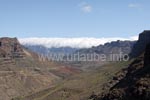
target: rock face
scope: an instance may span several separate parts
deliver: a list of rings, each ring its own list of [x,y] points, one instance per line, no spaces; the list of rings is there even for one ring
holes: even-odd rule
[[[66,76],[65,77],[78,73],[76,69],[73,69],[69,66],[63,66],[58,64],[54,62],[51,62],[45,59],[46,60],[40,60],[39,56],[35,53],[25,48],[18,42],[17,38],[13,38],[3,37],[5,38],[0,38],[0,100],[21,100],[22,96],[29,95],[32,93],[34,93],[50,87],[56,82],[62,80],[63,77]]]
[[[148,44],[150,43],[150,30],[146,30],[144,31],[141,33],[140,33],[138,41],[136,43],[133,48],[131,53],[131,57],[134,58],[140,56],[141,52],[142,54]]]
[[[110,89],[107,93],[104,93],[99,95],[92,99],[95,100],[150,100],[150,44],[147,43],[149,43],[150,33],[146,31],[144,31],[144,32],[140,34],[139,39],[135,46],[133,47],[137,50],[132,50],[136,52],[136,58],[129,66],[126,70],[127,70],[127,72],[124,78],[120,80],[112,87]],[[140,50],[137,49],[138,47]],[[140,54],[138,53],[142,53]],[[141,55],[139,56],[137,55]]]
[[[117,40],[119,41],[115,41],[108,43],[103,44],[105,45],[101,45],[87,49],[83,49],[79,50],[79,52],[84,53],[94,53],[101,54],[105,54],[108,55],[106,54],[116,53],[120,52],[120,51],[125,54],[129,54],[131,52],[132,48],[135,43],[135,41],[123,41]]]
[[[150,44],[148,44],[145,51],[144,58],[144,66],[146,66],[150,65]]]
[[[6,38],[0,38],[0,52],[1,50],[0,55],[2,57],[23,57],[23,51],[22,47],[19,43],[17,39],[18,38],[10,38],[4,37]]]

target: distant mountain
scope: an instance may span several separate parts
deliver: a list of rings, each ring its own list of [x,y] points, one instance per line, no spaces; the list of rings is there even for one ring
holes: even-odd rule
[[[130,53],[133,47],[133,45],[137,42],[135,41],[122,41],[118,40],[118,41],[109,42],[104,44],[105,45],[94,46],[91,48],[81,48],[83,49],[79,48],[63,47],[56,48],[52,47],[53,48],[48,48],[44,46],[40,45],[23,45],[30,50],[35,51],[37,53],[46,55],[53,54],[69,54],[71,55],[79,53],[79,55],[86,54],[90,54],[94,53],[99,54],[103,54],[107,55],[112,54],[120,54],[118,53],[128,54]]]
[[[91,54],[95,53],[98,54],[103,54],[107,56],[109,56],[111,54],[120,54],[118,53],[126,54],[130,54],[131,51],[133,47],[136,42],[137,41],[122,41],[118,40],[118,41],[109,42],[104,44],[104,45],[95,46],[94,48],[94,46],[91,48],[77,50],[76,53],[80,53],[81,55],[84,54]]]
[[[50,54],[58,54],[56,53],[61,54],[70,54],[74,52],[80,48],[65,47],[53,47],[49,48],[42,45],[23,45],[30,50],[31,50],[39,54],[47,55]]]
[[[133,47],[133,45],[137,42],[135,41],[122,41],[118,40],[118,41],[109,42],[104,44],[105,45],[94,46],[90,48],[81,48],[83,49],[67,47],[52,48],[48,48],[41,45],[23,45],[30,50],[37,52],[37,53],[45,55],[47,58],[47,54],[49,57],[49,54],[69,54],[70,56],[67,55],[63,57],[63,62],[60,64],[70,65],[76,67],[74,68],[79,68],[83,70],[92,70],[98,67],[100,67],[100,65],[103,65],[107,63],[107,61],[117,61],[122,58],[119,57],[121,56],[110,57],[111,53],[112,54],[116,55],[115,54],[119,55],[120,53],[128,55],[131,51]],[[101,61],[101,59],[97,60],[91,59],[93,60],[88,61],[88,58],[89,57],[84,57],[81,55],[95,54],[95,53],[99,55],[103,54],[107,56],[106,59],[106,61]],[[78,57],[77,57],[73,55],[78,55]],[[53,59],[51,56],[50,59]],[[87,58],[87,59],[84,60],[84,58]],[[72,61],[70,59],[71,57]],[[69,62],[68,60],[69,58]],[[54,57],[55,59],[55,56]],[[86,60],[86,63],[85,61]]]
[[[94,48],[94,46],[91,48],[87,49],[83,49],[79,50],[79,52],[88,53],[93,53],[94,52],[98,54],[102,54],[113,53],[118,53],[120,49],[123,53],[127,53],[127,54],[131,52],[131,50],[133,47],[133,45],[137,42],[133,41],[122,41],[118,40],[118,41],[109,42],[104,44],[104,45],[95,46]]]

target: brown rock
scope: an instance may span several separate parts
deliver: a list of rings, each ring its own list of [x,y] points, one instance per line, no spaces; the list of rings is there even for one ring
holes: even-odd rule
[[[5,38],[0,38],[0,56],[3,57],[21,57],[23,53],[23,51],[22,47],[17,39],[18,38],[13,38],[3,37]]]

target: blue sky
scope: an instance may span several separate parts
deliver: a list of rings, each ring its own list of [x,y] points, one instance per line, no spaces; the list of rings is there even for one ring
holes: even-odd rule
[[[25,38],[32,37],[66,37],[64,38],[71,37],[94,37],[98,38],[103,37],[123,37],[127,38],[128,37],[137,35],[144,30],[148,30],[150,27],[150,14],[149,12],[150,8],[149,3],[150,5],[150,0],[0,0],[0,37],[6,36],[13,37]]]

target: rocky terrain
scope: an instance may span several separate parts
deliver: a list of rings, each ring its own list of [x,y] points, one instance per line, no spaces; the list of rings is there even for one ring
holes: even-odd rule
[[[21,46],[17,40],[17,38],[0,38],[0,56],[2,57],[6,57],[7,58],[8,57],[13,58],[14,57],[18,57],[22,58],[24,54],[23,51],[22,47]]]
[[[140,32],[139,39],[135,45],[133,47],[132,51],[130,55],[131,55],[131,58],[133,58],[137,57],[141,55],[141,52],[142,54],[145,49],[148,43],[150,43],[150,30],[147,30],[143,31],[141,34]]]
[[[46,60],[48,59],[44,58],[45,60],[39,59],[39,55],[20,45],[20,44],[16,38],[0,38],[0,100],[61,100],[120,100],[150,100],[150,69],[149,64],[150,66],[150,38],[149,31],[145,31],[139,35],[139,39],[137,42],[125,41],[118,41],[104,44],[97,47],[93,47],[88,49],[82,49],[78,51],[81,53],[92,53],[103,54],[116,53],[120,52],[120,50],[124,53],[130,54],[133,58],[129,61],[125,62],[109,62],[102,64],[102,62],[86,62],[58,63]],[[82,70],[83,67],[89,70]]]
[[[3,37],[5,38],[0,38],[0,100],[13,100],[19,97],[20,97],[34,93],[44,89],[52,87],[56,82],[63,80],[63,78],[79,72],[78,69],[71,68],[70,66],[60,65],[56,63],[47,61],[48,60],[41,60],[39,56],[35,53],[27,49],[26,49],[22,46],[20,44],[17,39],[18,38],[13,38]]]
[[[93,93],[89,98],[93,100],[150,100],[150,63],[150,35],[149,31],[145,31],[139,35],[139,39],[133,49],[131,53],[132,54],[134,54],[135,60],[130,64],[128,68],[127,67],[124,71],[120,71],[121,75],[122,73],[122,78],[120,75],[116,75],[111,82],[111,85],[113,81],[116,84],[113,84],[108,91],[105,91],[105,92],[98,95],[97,95]]]

